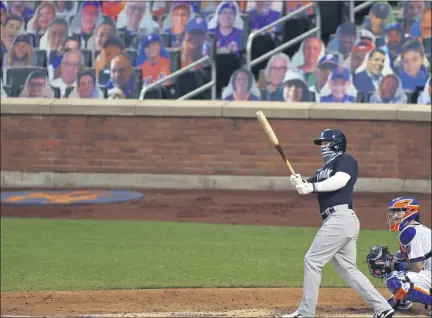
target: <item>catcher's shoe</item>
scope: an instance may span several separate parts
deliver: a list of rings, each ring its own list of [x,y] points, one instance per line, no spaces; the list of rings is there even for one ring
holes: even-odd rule
[[[389,309],[389,310],[384,311],[378,314],[376,312],[373,317],[374,318],[392,318],[394,313],[394,310],[393,309]]]
[[[411,309],[412,307],[412,302],[407,300],[400,300],[399,304],[397,304],[393,297],[391,297],[387,299],[387,302],[391,305],[393,309],[403,311],[407,311]]]
[[[299,314],[298,311],[295,311],[294,313],[286,315],[283,315],[282,318],[306,318],[306,317]]]

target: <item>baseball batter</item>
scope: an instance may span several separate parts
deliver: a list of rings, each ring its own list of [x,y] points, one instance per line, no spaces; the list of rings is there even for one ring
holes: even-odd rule
[[[353,191],[358,175],[358,165],[356,161],[350,154],[346,153],[347,140],[344,134],[338,130],[327,129],[322,131],[320,137],[314,140],[314,144],[320,146],[321,156],[325,163],[309,180],[305,181],[299,174],[291,175],[290,180],[300,195],[305,195],[311,193],[317,193],[320,211],[323,222],[312,244],[304,258],[304,286],[302,301],[297,311],[292,314],[282,316],[286,318],[307,317],[314,317],[317,303],[322,269],[332,258],[338,273],[345,282],[356,290],[361,297],[374,309],[374,317],[392,317],[395,312],[383,296],[376,290],[366,276],[361,273],[356,266],[356,243],[360,228],[359,221],[353,209]]]
[[[368,265],[371,275],[377,278],[385,278],[386,284],[392,295],[388,300],[394,309],[405,310],[409,310],[412,306],[412,302],[424,304],[425,306],[432,305],[432,298],[431,294],[432,280],[431,272],[432,268],[431,262],[432,254],[432,234],[430,229],[420,223],[420,219],[419,214],[420,208],[418,200],[413,197],[399,197],[392,200],[389,204],[387,218],[391,231],[395,232],[399,232],[399,243],[400,251],[395,254],[395,256],[391,255],[388,248],[382,245],[374,246],[369,252],[367,256]]]

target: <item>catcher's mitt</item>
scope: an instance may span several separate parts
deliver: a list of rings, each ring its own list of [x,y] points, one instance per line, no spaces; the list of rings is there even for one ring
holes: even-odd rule
[[[390,252],[388,247],[386,246],[377,245],[372,247],[367,255],[366,260],[370,272],[373,277],[382,279],[387,274],[391,272],[391,264],[393,259],[393,255]]]

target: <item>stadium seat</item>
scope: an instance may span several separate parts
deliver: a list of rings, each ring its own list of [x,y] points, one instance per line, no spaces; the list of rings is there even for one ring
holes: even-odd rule
[[[139,41],[138,36],[137,34],[133,34],[127,35],[125,33],[125,36],[120,38],[124,38],[125,40],[125,47],[128,49],[133,49],[137,50],[139,46]]]
[[[110,76],[109,69],[101,69],[99,73],[99,77],[98,81],[99,85],[106,85],[106,84],[110,78]]]
[[[363,93],[362,92],[358,92],[357,94],[356,103],[364,103],[365,101],[365,97]]]
[[[161,87],[159,86],[154,88],[153,88],[145,92],[143,99],[164,99],[163,95],[163,91]]]
[[[6,70],[6,84],[9,84],[11,87],[11,96],[18,96],[20,91],[20,86],[24,86],[27,78],[31,73],[38,70],[44,73],[48,78],[48,72],[46,68],[40,67],[11,67]]]
[[[74,89],[74,87],[67,87],[65,91],[64,98],[68,98],[71,93]],[[59,98],[60,96],[60,91],[58,92],[59,94]],[[58,98],[57,96],[56,98]]]
[[[177,49],[167,49],[169,53],[170,63],[171,73],[172,73],[180,69],[181,62],[180,55],[180,51]]]
[[[270,34],[264,34],[259,36],[253,41],[252,46],[252,60],[261,56],[275,48],[275,45],[273,40]],[[259,71],[260,69],[264,69],[267,65],[267,61],[264,61],[252,67],[252,71],[256,79],[258,77]]]
[[[61,98],[61,92],[59,87],[54,87],[50,85],[50,88],[53,90],[54,94],[54,98]],[[73,87],[68,87],[66,91],[65,97],[67,97],[73,89]],[[68,93],[68,91],[70,88],[71,90]]]
[[[170,47],[171,39],[171,35],[168,33],[164,32],[163,31],[160,35],[164,45],[166,48]]]
[[[29,37],[33,47],[36,48],[40,47],[38,46],[36,46],[36,44],[35,35],[32,33],[27,33],[25,34]]]
[[[43,67],[47,67],[47,54],[45,50],[38,49],[34,49],[35,52],[37,57],[37,66]]]
[[[99,85],[100,90],[101,89],[103,93],[104,99],[107,99],[108,98],[108,94],[107,89],[105,85]]]
[[[92,67],[93,62],[92,53],[90,50],[85,49],[81,49],[82,54],[83,52],[84,60],[84,65],[87,67]]]
[[[137,51],[134,49],[127,49],[126,52],[128,56],[130,61],[133,63],[134,63],[137,55]]]
[[[42,35],[32,35],[34,36],[33,41],[34,41],[33,43],[33,47],[38,48],[40,47],[40,38],[41,40]]]
[[[180,75],[177,79],[175,83],[175,90],[176,98],[178,98],[194,90],[199,87],[204,85],[204,82],[203,77],[200,70],[191,70]],[[190,99],[202,99],[200,95],[197,96]]]
[[[216,59],[217,78],[216,83],[217,81],[217,93],[219,96],[222,91],[222,87],[227,86],[233,71],[239,69],[241,66],[241,61],[240,57],[235,54],[231,53],[227,53],[225,54],[217,54]]]

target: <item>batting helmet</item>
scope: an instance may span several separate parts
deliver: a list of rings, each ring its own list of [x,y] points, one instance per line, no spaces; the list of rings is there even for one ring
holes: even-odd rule
[[[330,142],[329,148],[332,149],[337,152],[346,152],[347,140],[345,136],[341,131],[334,129],[326,129],[321,132],[320,137],[314,140],[314,144],[317,145],[321,145],[322,141],[326,141]]]

